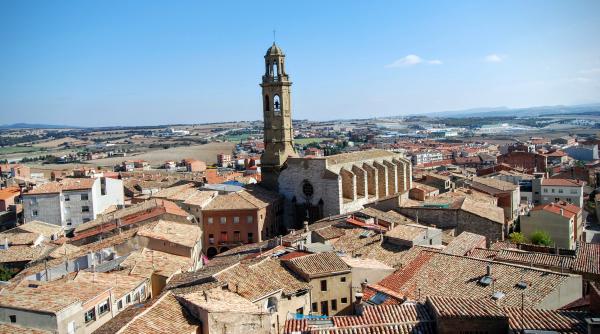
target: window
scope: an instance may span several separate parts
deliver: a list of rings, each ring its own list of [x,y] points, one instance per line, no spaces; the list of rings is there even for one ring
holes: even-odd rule
[[[38,215],[38,211],[37,210],[33,210],[32,215],[33,217],[37,217]]]
[[[297,309],[296,312],[298,314],[302,314],[304,313],[304,309],[305,308],[301,307]]]
[[[66,224],[69,226],[72,225],[72,221],[70,218],[66,220]]]
[[[126,302],[128,305],[131,301],[131,296],[128,294],[126,297]]]
[[[340,278],[341,283],[342,282],[346,282],[346,277],[344,276]]]
[[[226,224],[226,219],[227,221],[226,217],[220,217],[220,224]]]
[[[563,189],[558,189],[558,193],[563,193]]]
[[[555,193],[555,189],[554,188],[550,190],[552,191],[550,192]]]
[[[68,324],[68,334],[74,334],[75,332],[75,321],[70,321]]]
[[[209,224],[213,224],[213,218],[212,217],[208,217],[207,219],[207,223]]]
[[[70,197],[67,195],[64,196],[64,201],[70,201]]]
[[[220,241],[223,242],[227,242],[228,240],[228,233],[226,231],[222,231],[220,235]]]
[[[302,188],[303,194],[307,197],[312,197],[312,196],[314,193],[314,189],[312,185],[312,184],[307,181],[304,181]]]
[[[254,242],[253,239],[253,233],[249,232],[247,236],[248,242],[248,243],[252,243]]]
[[[239,224],[239,217],[235,216],[237,217],[233,217],[233,223],[235,224]]]
[[[119,309],[120,311],[123,307],[123,301],[121,300],[119,300],[117,304],[118,311]]]
[[[234,231],[234,241],[238,242],[239,240],[240,242],[240,231]]]
[[[99,315],[102,315],[108,312],[110,309],[108,300],[105,301],[99,305],[98,310]]]
[[[346,297],[342,297],[344,298],[341,298],[341,302],[342,304],[346,304],[348,301]]]
[[[247,216],[247,219],[246,220],[248,224],[254,223],[253,222],[253,216]]]
[[[572,203],[572,199],[570,198],[566,198],[566,200],[568,203]]]
[[[85,323],[88,323],[96,320],[96,315],[95,308],[93,308],[89,310],[85,313],[84,320],[85,318]]]
[[[88,198],[88,194],[81,194],[81,199],[82,201],[86,201],[90,198]]]
[[[320,290],[323,291],[327,291],[327,281],[325,280],[321,280],[320,283]]]
[[[214,234],[209,234],[209,239],[208,237],[209,243],[210,244],[214,244]]]
[[[280,115],[281,111],[281,103],[279,95],[274,95],[273,100],[273,106],[274,114],[279,115]]]
[[[329,315],[328,301],[321,301],[321,314],[324,315]]]
[[[575,189],[571,189],[570,192],[572,194],[578,194],[578,191]]]
[[[337,301],[338,300],[335,299],[331,300],[331,309],[332,311],[336,311],[337,309]]]
[[[83,221],[83,223],[89,222],[90,220],[90,218],[84,218]]]
[[[10,322],[12,323],[16,323],[16,315],[10,315],[9,318],[10,318]]]
[[[89,206],[82,206],[81,208],[81,212],[88,212],[90,211]]]
[[[313,304],[312,302],[312,312],[317,312],[318,310],[318,305],[315,301]]]

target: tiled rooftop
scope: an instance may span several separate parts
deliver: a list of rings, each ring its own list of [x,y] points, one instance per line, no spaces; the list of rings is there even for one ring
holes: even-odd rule
[[[141,313],[137,315],[133,318],[118,331],[117,334],[152,334],[156,333],[163,334],[171,334],[175,333],[188,334],[194,334],[199,332],[200,328],[200,322],[189,315],[187,311],[183,308],[174,295],[170,292],[166,292],[155,302]]]
[[[325,252],[299,257],[284,262],[289,265],[291,269],[310,279],[336,273],[347,272],[351,270],[346,263],[340,259],[340,258],[336,253],[330,252]]]
[[[585,185],[585,182],[579,180],[565,179],[548,179],[544,178],[542,181],[542,186],[550,186],[571,187],[581,187]]]
[[[243,261],[240,263],[218,273],[213,277],[222,282],[226,282],[230,290],[237,293],[248,300],[253,301],[282,290],[285,295],[290,295],[309,288],[308,283],[304,282],[296,275],[282,264],[280,260],[270,257]]]
[[[246,313],[257,314],[261,313],[260,307],[235,293],[219,288],[182,295],[180,298],[196,306],[209,312],[225,312]]]
[[[386,232],[384,236],[404,240],[411,241],[420,236],[428,232],[428,227],[422,225],[414,224],[399,224],[392,229]]]
[[[503,311],[490,299],[478,299],[456,298],[452,298],[437,296],[427,297],[427,302],[431,307],[436,316],[444,318],[448,317],[481,318],[507,318]]]
[[[0,263],[27,262],[28,262],[43,258],[49,253],[51,252],[54,247],[47,244],[43,244],[38,246],[21,245],[11,246],[7,249],[0,250]]]
[[[21,334],[50,334],[53,332],[49,331],[48,331],[30,328],[21,327],[14,324],[0,323],[0,333]]]
[[[181,223],[163,220],[159,220],[156,224],[151,224],[140,227],[138,235],[154,239],[166,241],[192,248],[199,239],[201,235],[201,230],[198,225]]]
[[[514,333],[520,333],[522,328],[533,330],[541,330],[552,331],[565,334],[588,334],[585,318],[593,316],[590,313],[573,311],[551,310],[544,310],[529,308],[522,309],[519,307],[506,307],[502,309],[509,317],[509,324]]]
[[[190,267],[192,263],[191,258],[171,254],[159,251],[144,248],[140,251],[137,251],[130,255],[126,260],[121,263],[121,267],[130,269],[129,274],[136,275],[148,278],[154,273],[167,277],[169,277],[180,271],[187,271]]]
[[[32,221],[18,226],[16,229],[18,229],[32,233],[38,233],[43,235],[49,238],[53,235],[60,233],[63,229],[63,227],[52,224],[47,223],[40,221]]]
[[[501,306],[516,306],[521,305],[521,291],[516,284],[523,280],[528,283],[527,305],[534,307],[562,284],[569,275],[533,268],[510,264],[438,253],[431,256],[429,260],[415,269],[412,263],[391,275],[403,278],[401,284],[397,284],[395,280],[389,280],[393,284],[387,287],[397,292],[412,299],[418,299],[422,300],[427,296],[435,296],[465,298],[490,299],[493,294],[498,291],[505,293],[504,297],[496,302]],[[479,281],[486,273],[486,268],[489,264],[492,269],[492,276],[495,280],[493,285],[479,285]],[[384,280],[378,284],[382,285],[388,280]],[[414,261],[421,261],[421,257]]]
[[[45,194],[54,193],[58,193],[62,191],[79,190],[91,189],[93,185],[96,180],[95,178],[65,178],[60,181],[49,182],[40,185],[24,194],[24,195]]]
[[[111,284],[93,284],[78,282],[64,277],[64,279],[44,283],[35,288],[24,286],[18,286],[11,290],[5,289],[0,294],[0,306],[25,309],[52,313],[56,313],[75,303],[84,303],[90,300],[112,288]]]
[[[97,273],[86,271],[78,271],[73,281],[86,285],[99,285],[112,287],[112,290],[115,298],[118,299],[131,292],[146,281],[147,279],[142,277],[118,274],[116,273]]]
[[[479,246],[485,246],[486,237],[480,235],[468,232],[463,232],[451,241],[442,252],[447,254],[458,255],[466,255],[470,251]]]

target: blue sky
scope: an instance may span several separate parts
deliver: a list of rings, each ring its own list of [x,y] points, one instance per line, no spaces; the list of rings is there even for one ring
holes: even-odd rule
[[[5,0],[0,2],[0,123],[26,122],[92,126],[191,123],[260,119],[261,113],[260,78],[264,69],[262,56],[272,42],[272,30],[277,29],[277,42],[287,54],[286,69],[294,83],[292,90],[293,118],[315,120],[398,115],[495,106],[522,107],[542,105],[600,103],[600,1],[372,1],[287,1],[277,2],[241,1],[49,1]]]

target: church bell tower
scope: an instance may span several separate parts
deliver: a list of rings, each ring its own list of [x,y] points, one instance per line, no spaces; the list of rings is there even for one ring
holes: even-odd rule
[[[289,156],[297,156],[293,143],[293,132],[291,116],[291,83],[285,69],[285,56],[282,50],[274,43],[267,51],[265,57],[265,73],[262,78],[262,83],[259,85],[262,87],[264,130],[264,137],[265,151],[261,158],[261,162],[262,184],[267,188],[273,190],[278,190],[278,181],[279,174]]]

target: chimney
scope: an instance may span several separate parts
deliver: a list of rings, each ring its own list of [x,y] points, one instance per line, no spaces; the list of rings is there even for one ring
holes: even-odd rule
[[[368,279],[364,278],[366,279],[362,282],[361,283],[361,288],[363,292],[366,288],[368,284]]]
[[[560,215],[563,216],[564,215],[564,211],[562,207],[560,210]]]
[[[363,293],[359,292],[355,294],[354,310],[355,314],[360,316],[363,314],[364,308],[362,301],[363,297]]]
[[[308,229],[309,224],[308,221],[304,221],[303,224],[304,228],[304,232],[308,233],[309,231],[309,227]]]
[[[491,265],[487,265],[486,268],[486,276],[487,276],[491,277],[492,273],[492,270]]]

